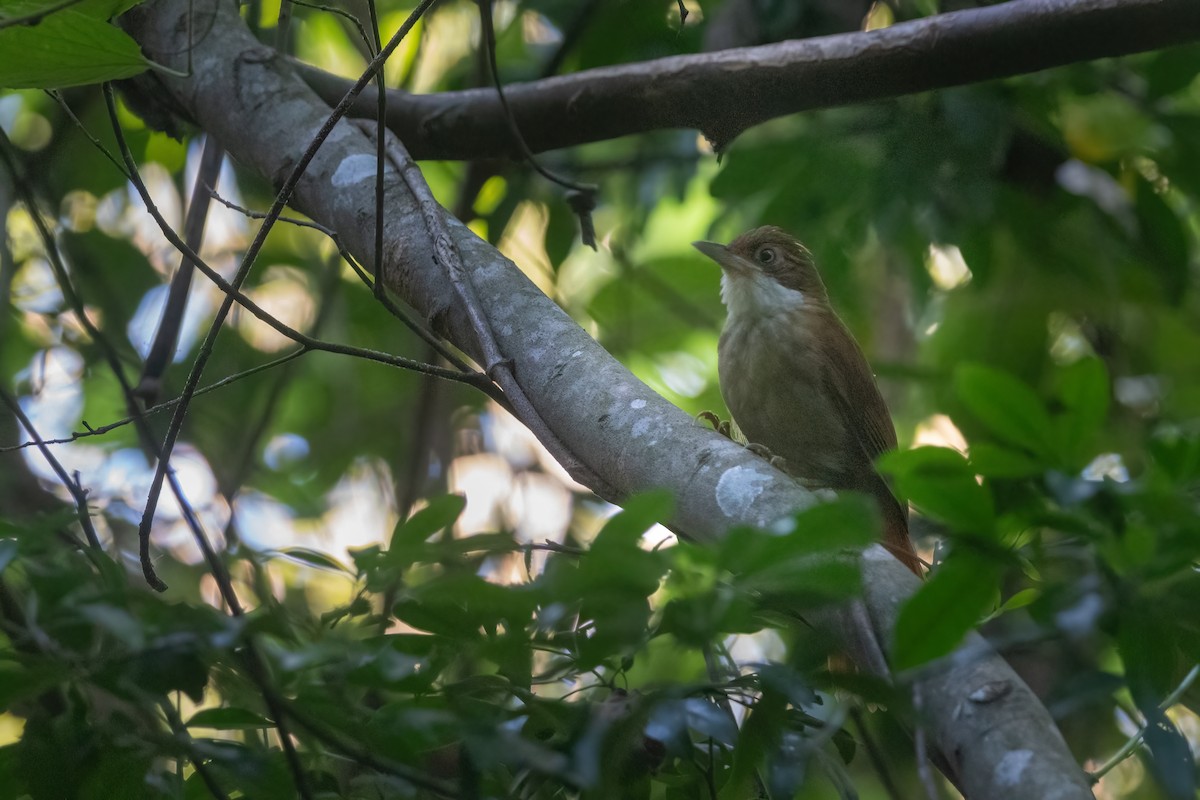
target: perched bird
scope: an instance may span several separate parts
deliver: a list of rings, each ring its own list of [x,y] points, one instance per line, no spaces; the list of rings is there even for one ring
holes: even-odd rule
[[[720,389],[734,421],[749,442],[763,447],[782,460],[782,469],[806,483],[866,493],[876,500],[884,520],[883,545],[917,575],[922,571],[908,532],[908,513],[873,466],[876,458],[897,445],[893,423],[864,354],[833,308],[809,250],[779,227],[769,226],[750,230],[726,246],[710,242],[694,242],[695,247],[723,268],[721,295],[729,315],[719,341],[718,362]]]

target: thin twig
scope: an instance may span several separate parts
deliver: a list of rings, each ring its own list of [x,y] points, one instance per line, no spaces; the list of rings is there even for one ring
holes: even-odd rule
[[[582,37],[600,5],[600,0],[586,0],[576,8],[575,15],[562,33],[562,38],[557,48],[539,72],[542,79],[556,75],[561,69],[568,55]]]
[[[229,800],[229,796],[223,791],[209,767],[203,756],[196,751],[194,740],[187,729],[174,706],[168,698],[160,697],[157,704],[162,711],[175,737],[184,748],[196,772],[212,796],[218,800]]]
[[[474,373],[475,371],[434,334],[391,300],[385,292],[381,296],[375,292],[373,281],[345,246],[337,232],[315,221],[281,215],[276,221],[316,230],[330,239],[341,256],[390,314],[394,316],[458,370],[465,373]],[[254,219],[262,219],[266,216],[265,212],[254,211],[238,205],[222,197],[216,192],[210,189],[213,198],[229,208]]]
[[[384,207],[386,187],[384,180],[386,163],[385,140],[383,133],[386,121],[386,87],[384,79],[384,69],[376,71],[374,78],[377,90],[376,139],[376,177],[374,186],[375,194],[373,272],[373,292],[378,300],[385,292],[383,279]],[[367,0],[368,9],[375,53],[382,49],[382,43],[375,0]]]
[[[144,417],[139,411],[132,389],[116,356],[115,350],[99,330],[92,324],[81,299],[71,284],[53,238],[33,203],[33,198],[26,185],[27,200],[31,205],[30,212],[43,238],[44,243],[64,295],[93,339],[100,344],[121,387],[144,445],[153,457],[157,452]],[[184,493],[173,471],[168,471],[166,477],[173,493],[227,605],[236,617],[244,613],[227,572],[208,539],[195,512]],[[264,693],[264,698],[272,712],[283,750],[299,795],[304,800],[311,800],[312,796],[302,769],[297,751],[273,696],[268,696],[269,686],[263,684],[265,672],[252,668]],[[260,663],[262,657],[251,639],[247,648],[249,657]],[[129,158],[128,150],[122,139],[123,155]],[[19,176],[14,164],[8,163],[15,177]],[[131,164],[131,173],[136,177],[136,165]],[[165,461],[160,457],[158,463],[160,469]],[[110,92],[106,98],[112,106]],[[144,551],[143,558],[148,558],[148,551]],[[24,181],[14,181],[21,187]],[[7,149],[3,154],[7,162]],[[31,434],[36,438],[36,433],[30,429]]]
[[[419,772],[409,767],[381,758],[369,750],[360,747],[349,739],[322,726],[293,704],[285,702],[279,697],[281,711],[289,716],[300,726],[306,729],[314,738],[330,747],[347,755],[356,761],[380,772],[393,775],[418,787],[429,791],[442,797],[453,798],[458,796],[454,789],[441,781]]]
[[[569,190],[567,196],[568,203],[579,218],[581,229],[581,239],[585,245],[596,248],[595,235],[591,214],[595,207],[596,185],[580,183],[563,177],[550,170],[540,163],[526,142],[514,115],[508,103],[499,72],[496,51],[496,41],[491,0],[478,0],[482,32],[481,45],[485,48],[494,86],[513,140],[529,165],[544,178]]]
[[[132,423],[141,417],[147,417],[174,407],[180,402],[180,398],[177,397],[164,401],[141,412],[98,427],[89,426],[84,420],[87,430],[82,432],[73,432],[70,437],[44,440],[44,444],[49,445],[67,444],[90,437],[103,435]],[[234,374],[197,390],[196,396],[206,394],[256,374],[282,365],[312,351],[303,347],[279,358]],[[35,441],[27,441],[19,444],[0,447],[0,453],[16,451],[37,445]]]
[[[926,721],[923,717],[924,705],[920,684],[914,684],[912,688],[912,695],[915,723],[915,731],[914,736],[916,769],[925,793],[928,800],[939,800],[940,795],[931,769],[927,742]]]
[[[239,291],[264,244],[266,238],[317,151],[358,95],[423,14],[437,0],[422,0],[401,26],[389,42],[371,62],[363,74],[328,117],[284,182],[229,285],[235,293]],[[177,441],[192,398],[214,349],[216,338],[232,308],[235,296],[227,292],[218,310],[194,362],[163,441],[161,455],[152,480],[139,529],[142,569],[147,583],[159,592],[167,587],[157,576],[149,556],[149,534],[170,459]],[[122,156],[132,174],[136,167],[121,137],[111,83],[104,83],[104,94],[109,115],[122,146]]]
[[[850,716],[856,727],[866,750],[867,756],[880,781],[882,787],[890,800],[903,800],[903,796],[897,786],[886,761],[867,725],[865,717],[859,708],[855,707],[850,709]]]
[[[353,356],[415,371],[452,381],[459,382],[487,391],[491,381],[479,373],[461,373],[378,351],[319,340],[295,330],[264,310],[223,277],[183,241],[164,219],[154,203],[141,178],[122,132],[118,129],[115,134],[130,173],[130,180],[165,237],[174,247],[186,255],[226,296],[239,304],[255,317],[285,337],[308,349]]]
[[[1149,726],[1148,724],[1140,727],[1134,736],[1130,737],[1122,747],[1103,764],[1094,771],[1087,773],[1091,783],[1095,784],[1115,767],[1134,753],[1141,746]],[[1175,705],[1183,695],[1200,676],[1200,663],[1192,667],[1177,687],[1160,703],[1160,708],[1164,711]]]
[[[292,4],[317,10],[341,16],[354,25],[358,32],[362,41],[366,46],[369,52],[371,49],[371,41],[364,27],[359,19],[353,14],[342,9],[323,4],[308,2],[304,0],[291,0]]]
[[[80,524],[91,547],[99,549],[101,544],[90,517],[87,501],[87,492],[80,484],[77,479],[73,479],[41,439],[37,431],[28,417],[21,408],[19,402],[0,387],[0,401],[10,410],[34,441],[40,452],[74,500]]]
[[[511,361],[501,354],[490,325],[468,280],[457,245],[448,228],[441,207],[433,196],[422,174],[399,140],[389,134],[388,151],[395,165],[420,208],[433,249],[435,261],[445,270],[476,337],[485,373],[497,383],[512,406],[515,416],[530,429],[572,476],[603,497],[614,499],[620,495],[615,489],[572,453],[545,421],[525,394],[514,374]]]
[[[144,361],[141,374],[133,393],[148,405],[154,404],[161,392],[163,378],[177,347],[195,268],[185,254],[181,259],[169,285],[168,294],[155,335]],[[224,158],[224,151],[213,137],[209,136],[205,138],[200,164],[193,185],[184,227],[184,240],[193,251],[200,252],[208,213],[212,198],[206,187],[216,185]]]
[[[131,178],[122,163],[86,126],[73,111],[58,91],[47,91],[48,95],[53,98],[79,131],[90,141],[92,145],[106,157],[127,180]]]

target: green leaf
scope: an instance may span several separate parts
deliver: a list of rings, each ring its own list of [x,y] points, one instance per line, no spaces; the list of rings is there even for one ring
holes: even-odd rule
[[[1058,378],[1058,394],[1067,410],[1055,424],[1062,451],[1072,462],[1072,466],[1081,467],[1089,460],[1089,447],[1107,418],[1110,400],[1110,391],[1108,374],[1103,362],[1097,358],[1084,358],[1064,368]]]
[[[1010,598],[985,618],[989,621],[1011,611],[1028,606],[1041,597],[1042,593],[1040,589],[1034,588],[1026,588],[1015,593]]]
[[[48,659],[38,659],[24,665],[19,665],[8,660],[0,661],[0,708],[10,709],[13,704],[23,699],[32,697],[69,678],[68,667],[64,664],[54,662]]]
[[[1170,48],[1154,54],[1145,66],[1146,93],[1149,99],[1157,99],[1185,89],[1192,84],[1200,73],[1200,46],[1194,45]]]
[[[760,603],[771,605],[789,600],[799,605],[811,606],[853,595],[860,587],[860,570],[856,562],[843,557],[845,551],[858,550],[877,540],[880,527],[878,509],[868,497],[847,492],[831,502],[819,504],[794,515],[789,533],[765,532],[750,528],[732,529],[719,546],[716,562],[733,576],[732,583],[737,590],[757,596]]]
[[[354,574],[349,568],[327,554],[307,548],[299,547],[293,547],[276,551],[281,555],[296,561],[315,567],[350,574]]]
[[[994,503],[990,491],[977,481],[974,473],[963,456],[956,451],[947,448],[921,447],[906,451],[896,451],[885,454],[878,462],[879,468],[893,476],[900,493],[924,513],[941,521],[959,531],[982,535],[994,535],[995,523]]]
[[[430,499],[429,504],[412,515],[408,520],[398,523],[389,542],[389,550],[405,548],[421,547],[429,537],[454,523],[461,514],[467,502],[464,495],[450,494]]]
[[[1002,569],[999,565],[973,552],[954,552],[902,607],[895,628],[891,662],[897,671],[913,668],[951,653],[995,601]]]
[[[260,715],[246,709],[229,707],[220,707],[201,710],[192,716],[185,724],[189,727],[200,727],[221,730],[238,730],[261,729],[273,727],[273,723]]]
[[[1041,596],[1041,590],[1034,588],[1027,588],[1017,592],[1004,602],[998,610],[1001,613],[1021,608],[1029,605]]]
[[[637,542],[643,534],[656,524],[669,519],[675,506],[673,496],[668,491],[651,491],[636,495],[625,502],[622,510],[609,519],[601,530],[592,546],[593,552],[598,547],[607,547],[615,543],[628,544]]]
[[[1192,800],[1196,797],[1197,781],[1195,758],[1188,740],[1162,710],[1156,707],[1148,712],[1143,709],[1147,720],[1145,742],[1152,756],[1150,760],[1153,773],[1171,800]]]
[[[119,0],[91,0],[49,15],[33,26],[17,25],[0,29],[0,88],[62,88],[130,77],[146,70],[150,65],[133,39],[105,20],[132,4]],[[42,8],[44,4],[23,3],[9,5],[6,9],[7,18],[23,17]]]
[[[124,609],[111,605],[97,603],[84,606],[80,609],[81,616],[93,623],[95,626],[108,632],[125,644],[133,648],[142,648],[144,641],[143,623],[136,619]]]
[[[1190,279],[1190,267],[1191,249],[1184,222],[1170,207],[1152,184],[1142,178],[1137,185],[1135,209],[1147,256],[1146,264],[1158,277],[1163,299],[1174,306],[1180,303],[1187,290]]]
[[[1041,400],[1031,388],[1010,374],[981,365],[965,364],[955,372],[955,385],[957,394],[974,416],[987,427],[989,431],[1006,443],[1024,448],[1033,453],[1047,457],[1051,455],[1049,447],[1053,439],[1053,423]]]
[[[785,534],[767,533],[750,528],[734,528],[720,544],[717,562],[730,572],[745,577],[761,570],[777,568],[782,562],[819,553],[834,552],[844,548],[862,548],[877,540],[880,528],[879,513],[874,503],[864,496],[847,492],[831,502],[819,504],[798,513],[793,517],[790,532]]]
[[[1149,441],[1149,448],[1156,464],[1175,482],[1183,483],[1200,477],[1200,435],[1185,432],[1174,427],[1157,430]]]
[[[1164,713],[1159,703],[1173,688],[1178,679],[1180,662],[1173,628],[1156,607],[1144,599],[1135,599],[1121,607],[1117,644],[1125,670],[1125,678],[1131,696],[1147,722],[1145,741],[1151,753],[1151,771],[1171,800],[1190,800],[1196,796],[1197,780],[1194,759],[1187,740]]]
[[[1017,478],[1030,477],[1043,473],[1043,467],[1034,459],[1018,451],[986,441],[981,441],[970,444],[969,461],[972,469],[979,475],[995,478]]]

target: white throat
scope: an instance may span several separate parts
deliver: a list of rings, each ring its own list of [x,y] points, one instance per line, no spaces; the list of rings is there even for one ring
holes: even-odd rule
[[[723,271],[721,285],[721,297],[728,310],[731,317],[747,314],[757,318],[768,317],[802,308],[806,302],[806,297],[802,292],[784,286],[761,272],[756,272],[750,275],[733,275]]]

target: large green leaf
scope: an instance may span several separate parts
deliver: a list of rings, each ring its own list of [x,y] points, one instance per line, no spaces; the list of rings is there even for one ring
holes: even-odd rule
[[[428,505],[414,513],[409,519],[397,523],[390,540],[388,550],[383,556],[383,562],[393,568],[402,568],[420,559],[429,546],[425,542],[436,533],[445,529],[454,523],[465,509],[466,499],[463,495],[450,494],[430,499]]]
[[[47,15],[34,25],[18,24],[0,28],[0,88],[60,88],[126,78],[141,73],[152,65],[142,55],[135,40],[106,20],[136,3],[125,0],[87,0]],[[0,21],[26,18],[56,4],[52,3],[19,2],[6,4]]]
[[[988,488],[980,484],[966,459],[956,451],[947,448],[920,447],[905,451],[896,451],[885,454],[878,462],[880,469],[893,476],[900,493],[921,511],[949,525],[956,530],[984,537],[993,532],[995,523],[994,501]]]
[[[273,727],[273,723],[256,713],[246,709],[230,707],[219,707],[202,710],[193,715],[186,723],[189,727],[200,727],[221,730],[238,730],[261,729]]]
[[[950,653],[996,601],[1001,568],[999,564],[973,552],[954,552],[903,606],[895,627],[892,651],[892,664],[896,670],[910,669]]]
[[[979,364],[967,364],[959,367],[955,375],[955,387],[959,397],[975,417],[1003,442],[1024,448],[1033,453],[1049,458],[1054,439],[1052,421],[1041,400],[1033,390],[1011,375]]]

